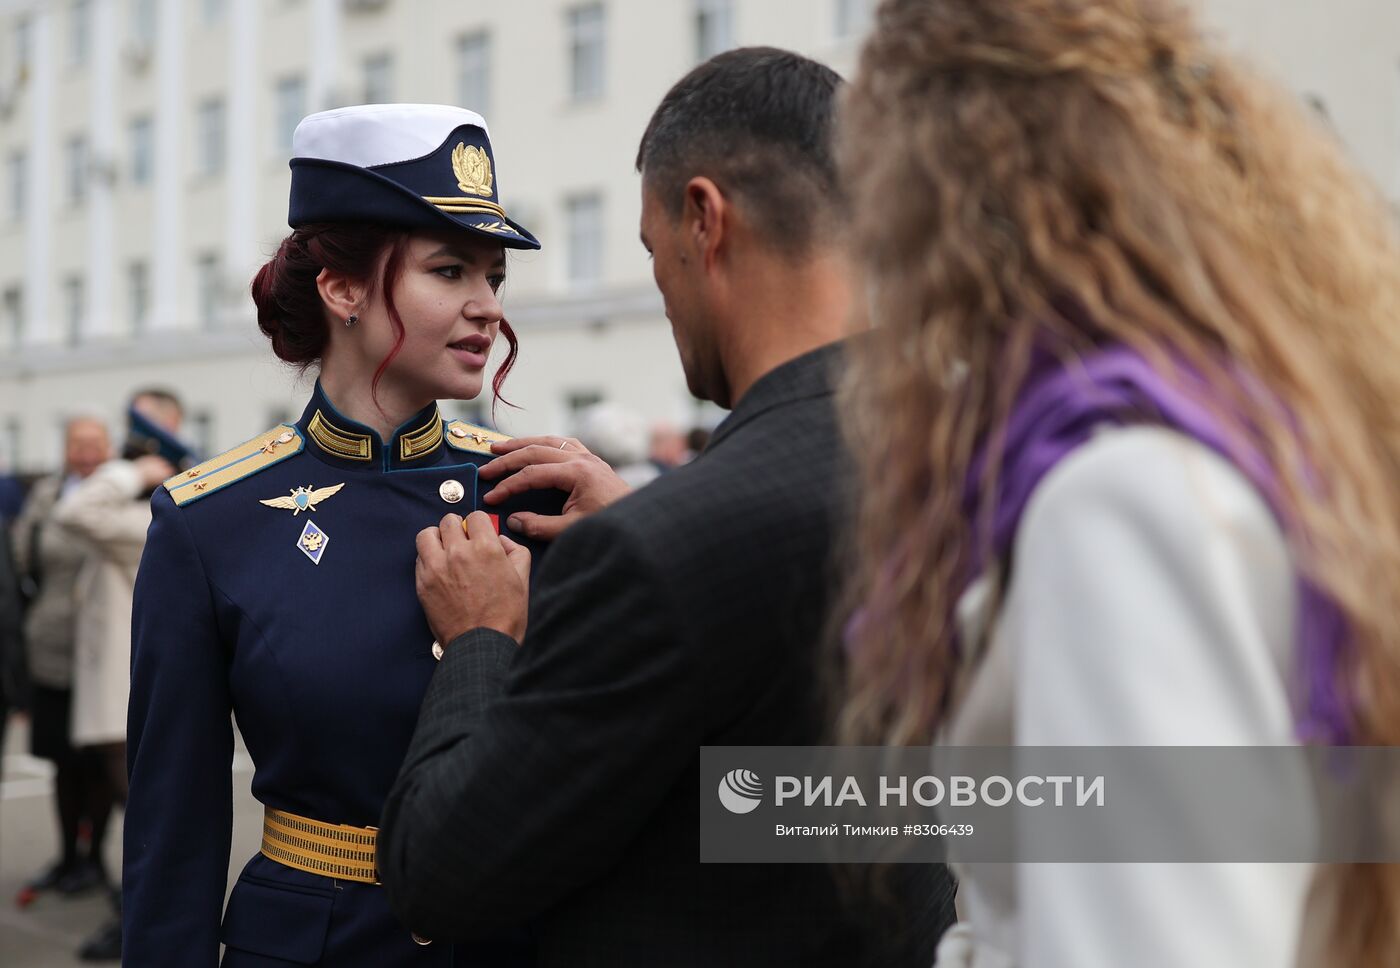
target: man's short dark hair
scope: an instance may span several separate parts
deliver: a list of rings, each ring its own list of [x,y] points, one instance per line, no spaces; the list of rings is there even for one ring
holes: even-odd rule
[[[828,67],[791,52],[768,47],[751,47],[728,51],[700,64],[674,85],[657,108],[641,140],[636,166],[673,219],[682,212],[684,185],[694,176],[710,177],[725,194],[737,197],[771,244],[790,255],[807,253],[839,203],[839,188],[832,148],[833,120],[841,78]]]
[[[130,399],[133,403],[140,398],[150,398],[163,408],[170,409],[183,416],[183,406],[179,398],[171,391],[156,387],[146,387],[138,390],[132,394]]]

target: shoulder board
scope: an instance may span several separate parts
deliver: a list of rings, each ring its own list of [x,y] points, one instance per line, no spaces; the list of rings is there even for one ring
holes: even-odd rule
[[[447,442],[454,449],[491,455],[490,445],[494,442],[506,441],[512,439],[509,435],[486,429],[457,419],[448,425]]]
[[[235,482],[248,477],[301,452],[306,444],[294,425],[280,425],[220,455],[176,475],[164,482],[164,486],[179,507],[207,496]]]

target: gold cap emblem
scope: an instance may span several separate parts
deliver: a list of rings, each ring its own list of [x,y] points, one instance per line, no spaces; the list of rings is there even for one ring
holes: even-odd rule
[[[453,151],[451,158],[453,170],[458,182],[459,189],[470,194],[489,197],[492,193],[492,174],[490,160],[485,151],[475,146],[469,147],[460,142]]]

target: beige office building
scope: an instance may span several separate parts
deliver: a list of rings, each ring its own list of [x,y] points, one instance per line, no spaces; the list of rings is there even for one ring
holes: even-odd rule
[[[60,422],[75,411],[94,411],[118,421],[128,391],[146,383],[171,387],[187,401],[193,437],[206,452],[218,451],[298,412],[310,382],[274,360],[254,321],[246,283],[285,234],[290,134],[298,118],[311,111],[362,101],[447,102],[476,108],[490,121],[506,207],[542,239],[544,250],[513,255],[505,305],[522,341],[522,358],[506,392],[522,409],[501,411],[502,430],[523,433],[565,428],[579,406],[604,398],[679,424],[716,418],[689,397],[637,232],[639,185],[632,163],[646,119],[668,86],[701,58],[735,45],[774,44],[802,51],[849,73],[870,13],[860,0],[0,0],[0,469],[36,470],[56,463]],[[1324,110],[1356,157],[1393,199],[1400,194],[1400,6],[1389,0],[1208,0],[1210,22]],[[454,414],[481,415],[472,405],[455,405]]]

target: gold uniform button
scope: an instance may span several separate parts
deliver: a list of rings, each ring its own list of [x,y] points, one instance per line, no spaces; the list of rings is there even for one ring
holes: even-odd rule
[[[452,504],[459,503],[465,497],[465,490],[463,485],[457,480],[446,480],[441,483],[439,489],[440,497],[446,502]]]
[[[426,946],[432,944],[432,940],[424,937],[414,932],[411,935],[412,940],[417,944],[421,946]]]

